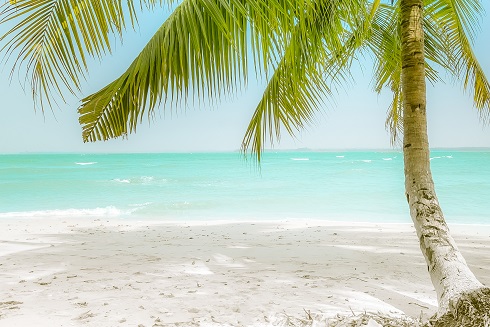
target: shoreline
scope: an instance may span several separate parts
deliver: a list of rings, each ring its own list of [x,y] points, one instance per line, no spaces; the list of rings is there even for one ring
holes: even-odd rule
[[[0,219],[0,257],[2,269],[0,275],[0,325],[75,326],[83,325],[108,326],[272,326],[286,315],[304,319],[306,311],[327,317],[354,312],[379,312],[427,318],[436,311],[436,297],[411,223],[357,223],[314,220],[250,221],[195,221],[177,222],[90,217],[83,219],[66,218],[44,219]],[[472,270],[484,284],[490,284],[490,258],[485,250],[490,247],[490,225],[449,224],[451,231]]]
[[[312,218],[306,218],[262,219],[208,219],[206,220],[197,218],[185,219],[160,220],[156,217],[152,218],[137,216],[110,216],[98,217],[94,215],[89,215],[88,217],[74,216],[67,217],[59,216],[52,218],[45,216],[1,216],[0,212],[0,227],[11,224],[16,224],[22,222],[33,225],[49,222],[55,224],[71,222],[77,226],[93,227],[95,223],[103,222],[108,226],[130,225],[134,227],[141,226],[167,226],[172,227],[195,226],[246,225],[272,225],[290,226],[293,228],[303,226],[334,227],[342,226],[345,227],[352,227],[361,226],[365,227],[392,226],[400,226],[415,231],[412,221],[403,222],[395,221],[365,221],[331,220]],[[477,232],[476,228],[481,227],[483,230],[490,229],[490,223],[480,223],[446,222],[451,232],[465,230],[467,233],[469,230]],[[3,234],[0,230],[0,238]],[[62,232],[61,229],[55,232]]]

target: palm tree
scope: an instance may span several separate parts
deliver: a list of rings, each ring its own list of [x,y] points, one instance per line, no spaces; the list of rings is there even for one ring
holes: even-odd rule
[[[393,92],[393,100],[388,112],[387,126],[391,129],[394,141],[401,133],[404,156],[406,196],[428,270],[438,296],[439,310],[432,323],[437,326],[489,326],[490,290],[480,283],[469,269],[450,234],[436,196],[430,169],[426,116],[426,80],[434,82],[440,79],[438,68],[463,81],[463,88],[473,93],[475,105],[484,120],[490,112],[490,86],[472,51],[471,42],[482,10],[480,0],[398,0],[387,4],[376,0],[184,0],[176,8],[129,67],[120,77],[97,92],[84,98],[79,109],[84,141],[105,140],[134,132],[146,113],[150,116],[162,101],[175,106],[193,96],[215,99],[246,85],[248,78],[248,62],[252,56],[256,73],[268,79],[268,84],[251,120],[242,144],[244,151],[251,150],[260,160],[265,141],[279,139],[282,127],[292,135],[312,120],[314,114],[332,94],[334,89],[350,78],[349,70],[358,53],[369,53],[373,56],[375,88],[378,92],[387,87]],[[135,25],[138,15],[134,1],[128,0],[126,6],[119,0],[16,0],[5,4],[0,15],[0,23],[15,24],[1,39],[6,57],[15,56],[14,68],[25,69],[31,77],[33,94],[40,104],[53,98],[53,93],[76,92],[86,69],[86,55],[100,57],[110,50],[109,34],[114,33],[121,35],[128,19]],[[150,9],[164,1],[140,0],[140,5]]]
[[[426,113],[425,60],[423,12],[424,0],[408,0],[400,2],[401,76],[401,87],[403,95],[403,145],[405,176],[405,193],[422,251],[427,263],[429,272],[438,297],[440,319],[437,325],[446,326],[489,326],[490,290],[482,285],[470,270],[452,238],[437,199],[430,168]],[[483,75],[475,82],[475,88],[483,88],[484,99],[478,98],[480,90],[475,90],[475,101],[478,106],[484,105],[489,109],[488,84]],[[465,46],[463,38],[461,46],[462,50],[471,53]],[[471,65],[469,56],[458,60],[467,60],[467,66]],[[479,316],[473,314],[482,309]],[[473,60],[476,69],[476,60]]]

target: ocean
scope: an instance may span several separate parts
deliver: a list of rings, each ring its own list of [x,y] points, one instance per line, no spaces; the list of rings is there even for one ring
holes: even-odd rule
[[[246,159],[241,153],[83,154],[34,154],[0,155],[0,218],[86,217],[91,218],[118,217],[122,219],[151,219],[164,221],[215,220],[249,221],[255,220],[312,219],[357,222],[411,222],[404,194],[403,159],[401,151],[285,152],[266,152],[260,167],[250,158]],[[490,150],[473,151],[455,150],[433,150],[431,154],[431,165],[439,199],[448,223],[490,224]]]

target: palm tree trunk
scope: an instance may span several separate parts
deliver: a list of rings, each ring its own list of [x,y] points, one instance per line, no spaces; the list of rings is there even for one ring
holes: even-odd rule
[[[438,316],[454,310],[455,303],[464,295],[482,289],[483,285],[478,281],[467,265],[450,234],[436,195],[430,168],[429,147],[427,131],[426,110],[425,63],[424,52],[423,13],[423,0],[401,0],[402,82],[402,88],[404,96],[403,124],[404,130],[403,146],[405,171],[405,190],[410,209],[410,213],[420,242],[420,246],[427,263],[429,273],[437,294],[439,306]]]

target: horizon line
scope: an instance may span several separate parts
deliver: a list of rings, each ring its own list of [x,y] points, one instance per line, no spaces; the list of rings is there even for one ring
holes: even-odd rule
[[[132,151],[124,152],[114,152],[100,151],[82,152],[60,151],[43,151],[3,152],[0,155],[45,155],[68,154],[86,155],[95,154],[203,154],[207,153],[211,154],[228,153],[240,153],[247,156],[254,155],[250,152],[244,152],[238,149],[233,150],[208,150],[186,151],[158,151],[136,152]],[[276,149],[272,148],[263,150],[263,153],[286,152],[360,152],[364,151],[369,152],[402,152],[402,148],[316,148],[300,147],[302,148],[280,149]],[[490,151],[490,147],[476,147],[467,146],[463,147],[430,147],[430,151]]]

